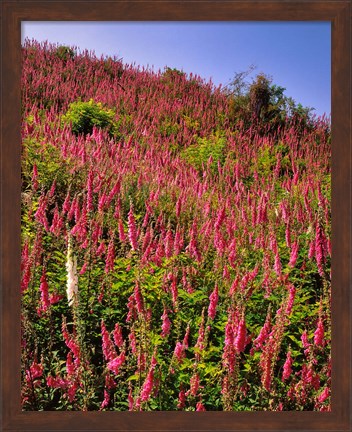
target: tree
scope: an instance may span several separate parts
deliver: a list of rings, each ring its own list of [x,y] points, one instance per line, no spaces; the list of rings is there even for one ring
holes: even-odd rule
[[[297,123],[304,128],[310,126],[312,108],[304,107],[300,104],[297,104],[292,98],[285,95],[285,88],[272,83],[272,77],[260,72],[250,83],[245,80],[253,70],[254,66],[251,66],[248,71],[236,73],[234,78],[225,89],[229,99],[229,119],[235,123],[238,121],[244,121],[248,126],[254,123],[264,125],[270,124],[270,130],[276,129],[286,121]]]
[[[251,85],[249,90],[250,104],[250,108],[252,115],[253,119],[259,121],[260,118],[265,116],[268,110],[272,95],[272,90],[270,86],[271,82],[269,78],[265,75],[261,73],[262,74],[257,75],[256,79]]]

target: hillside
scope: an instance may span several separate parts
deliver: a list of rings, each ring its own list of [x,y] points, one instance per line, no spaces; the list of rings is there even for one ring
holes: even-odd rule
[[[246,93],[237,96],[196,76],[168,68],[159,73],[125,64],[119,58],[96,58],[92,52],[27,41],[23,49],[22,106],[22,406],[24,410],[320,410],[330,410],[330,261],[331,257],[330,172],[330,129],[328,119],[310,116],[298,106],[281,107],[282,91],[259,76]],[[270,93],[271,100],[259,99],[259,85]]]

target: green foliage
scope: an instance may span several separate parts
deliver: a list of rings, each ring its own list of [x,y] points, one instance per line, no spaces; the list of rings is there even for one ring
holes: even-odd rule
[[[263,74],[259,74],[256,79],[252,84],[249,89],[250,103],[250,107],[252,114],[255,118],[259,118],[263,116],[268,110],[269,105],[271,96],[272,96],[270,86],[270,81],[268,77]]]
[[[274,129],[283,124],[288,118],[295,124],[300,124],[303,129],[310,126],[311,122],[311,113],[312,109],[296,103],[292,98],[285,95],[285,88],[272,83],[272,78],[262,73],[258,74],[250,83],[246,81],[247,76],[254,70],[252,66],[248,71],[237,73],[225,91],[228,96],[229,112],[229,117],[231,121],[236,122],[240,120],[247,123],[251,122],[253,117],[265,124],[270,123]]]
[[[74,59],[75,55],[75,53],[73,49],[67,46],[59,46],[56,50],[56,52],[55,52],[57,56],[58,57],[65,62],[71,59],[72,60]]]
[[[63,117],[63,122],[71,125],[72,131],[75,135],[84,134],[84,135],[92,133],[93,127],[109,130],[110,134],[114,132],[114,125],[115,112],[111,109],[106,108],[99,102],[95,103],[91,98],[88,102],[77,101],[70,104],[69,109]]]
[[[104,71],[113,79],[116,75],[119,79],[122,76],[123,72],[123,67],[121,59],[118,59],[114,58],[108,57],[104,60],[103,65]]]
[[[39,182],[45,190],[49,190],[54,180],[55,180],[58,191],[63,190],[73,179],[69,174],[67,169],[66,162],[61,157],[60,150],[51,143],[49,142],[45,143],[45,142],[28,137],[23,140],[22,147],[22,168],[23,190],[31,186],[31,179],[34,165],[36,165],[39,173]]]
[[[256,169],[258,174],[264,177],[270,176],[269,175],[275,166],[276,161],[276,157],[275,156],[272,152],[271,148],[267,146],[266,146],[258,150],[257,162],[255,166]]]
[[[176,68],[174,68],[166,67],[164,72],[163,73],[163,77],[165,80],[166,81],[171,81],[176,78],[179,77],[185,77],[186,74],[182,71],[181,71]]]
[[[226,159],[226,138],[217,133],[207,138],[198,138],[197,143],[188,147],[181,153],[181,157],[189,163],[199,170],[208,163],[210,163],[211,168],[213,171],[217,169],[218,163],[219,161],[222,166]]]
[[[230,121],[235,124],[239,121],[242,121],[249,125],[250,118],[249,101],[249,94],[241,95],[236,97],[231,94],[228,98],[228,116]]]
[[[197,134],[200,132],[201,128],[200,122],[198,119],[194,119],[191,117],[184,114],[183,117],[185,123],[188,129],[192,131],[193,133]]]
[[[162,137],[169,137],[173,135],[177,135],[177,132],[178,134],[180,128],[178,124],[171,119],[169,118],[165,118],[167,119],[163,120],[159,127],[159,131]]]

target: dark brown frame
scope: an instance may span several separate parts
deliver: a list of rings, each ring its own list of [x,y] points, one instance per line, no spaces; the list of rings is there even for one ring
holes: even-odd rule
[[[77,0],[47,1],[25,0],[2,0],[1,19],[1,93],[2,97],[1,112],[1,292],[2,303],[1,324],[1,385],[2,431],[107,431],[111,430],[166,431],[176,430],[191,431],[295,430],[344,431],[351,430],[351,238],[351,11],[351,0],[286,0],[282,1],[195,0],[190,1],[162,0]],[[250,21],[330,21],[332,25],[332,252],[332,412],[209,412],[201,413],[179,412],[22,412],[20,404],[20,192],[20,67],[21,63],[20,42],[20,28],[22,20],[39,21],[61,20],[102,21],[168,21],[172,20],[195,21]]]

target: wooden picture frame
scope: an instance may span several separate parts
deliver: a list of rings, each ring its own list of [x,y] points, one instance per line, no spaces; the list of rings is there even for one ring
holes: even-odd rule
[[[1,389],[2,431],[134,431],[205,431],[283,430],[347,431],[351,429],[351,189],[351,0],[256,1],[208,0],[175,1],[169,0],[75,0],[71,1],[3,0],[1,6],[1,93],[2,97],[1,116],[1,360]],[[127,412],[22,412],[20,402],[20,210],[21,203],[20,130],[21,21],[48,21],[52,20],[69,21],[283,21],[331,21],[332,32],[332,252],[332,412],[324,412]]]

